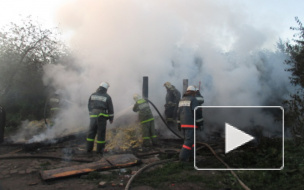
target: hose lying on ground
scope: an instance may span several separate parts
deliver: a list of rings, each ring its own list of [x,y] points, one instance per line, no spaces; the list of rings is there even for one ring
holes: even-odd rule
[[[202,145],[207,146],[217,159],[222,163],[229,169],[231,169],[229,165],[224,162],[215,152],[212,147],[207,144],[208,143],[197,142],[197,144],[201,144]],[[178,137],[182,139],[183,139],[183,138],[171,129],[166,123],[164,119],[156,107],[150,100],[146,99],[145,100],[147,101],[152,105],[159,115],[164,123],[171,132],[172,132]],[[250,188],[245,185],[236,174],[233,170],[230,170],[230,171],[232,174],[238,181],[242,187],[246,190],[250,190]],[[158,163],[156,162],[156,164],[160,164]],[[126,188],[127,190],[127,185]],[[130,179],[129,181],[131,181]],[[129,182],[128,183],[129,185]]]
[[[210,147],[207,143],[197,142],[197,144],[203,145],[209,148],[209,150],[213,153],[215,157],[229,169],[230,169],[230,166],[223,161],[216,153],[211,146]],[[232,174],[238,181],[242,187],[246,190],[250,190],[250,188],[245,185],[236,174],[233,170],[230,170],[230,171]]]
[[[135,178],[137,176],[143,172],[145,170],[155,165],[161,164],[176,160],[177,159],[166,159],[168,160],[163,160],[151,163],[151,164],[145,166],[139,170],[131,177],[126,185],[125,190],[129,190],[130,186],[132,182]]]

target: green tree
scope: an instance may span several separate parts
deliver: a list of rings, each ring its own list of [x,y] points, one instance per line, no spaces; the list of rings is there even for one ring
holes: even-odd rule
[[[43,115],[43,106],[45,99],[45,92],[46,88],[43,84],[42,80],[43,72],[43,66],[47,64],[57,64],[61,56],[65,56],[66,48],[58,39],[59,34],[56,29],[45,29],[40,25],[32,20],[30,16],[22,20],[21,24],[11,23],[3,28],[0,33],[0,104],[6,108],[8,115],[8,126],[10,118],[14,117],[14,120],[29,119],[40,119]]]
[[[286,43],[286,52],[290,55],[290,59],[286,60],[286,64],[290,66],[287,71],[291,72],[290,83],[296,87],[295,93],[290,95],[290,100],[286,100],[285,103],[287,109],[286,116],[286,124],[291,127],[291,131],[294,137],[299,141],[304,142],[304,89],[303,91],[304,85],[304,29],[301,21],[296,17],[295,19],[299,27],[291,27],[291,29],[297,32],[294,36],[297,39],[293,39],[294,44],[290,42]]]

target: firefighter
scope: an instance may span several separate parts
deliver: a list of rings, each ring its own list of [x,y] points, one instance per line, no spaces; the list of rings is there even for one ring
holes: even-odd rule
[[[165,109],[165,114],[167,125],[172,128],[172,127],[176,125],[176,114],[178,106],[179,101],[181,96],[180,92],[176,89],[174,85],[173,85],[169,82],[164,83],[164,85],[167,90],[166,99],[166,104],[164,105]]]
[[[55,93],[51,95],[48,101],[49,111],[50,126],[53,126],[55,122],[55,118],[56,118],[61,108],[61,102],[60,98],[59,93]]]
[[[195,86],[194,86],[196,90],[196,94],[195,95],[198,102],[199,106],[202,106],[204,102],[204,98],[201,94],[199,88],[198,88]]]
[[[196,99],[198,102],[199,106],[202,106],[204,102],[204,98],[201,94],[199,88],[198,89],[195,85],[196,92],[195,95]],[[201,114],[203,119],[203,110],[202,108],[197,108],[200,109],[199,113],[196,114]],[[202,124],[203,126],[204,121],[205,120],[202,120]],[[200,130],[203,130],[202,126],[201,126]]]
[[[136,103],[134,104],[133,111],[139,113],[139,120],[141,124],[142,128],[143,147],[149,147],[152,145],[156,146],[157,144],[157,139],[156,141],[157,135],[156,137],[155,131],[154,118],[148,102],[139,95],[134,93],[133,98]]]
[[[105,145],[106,129],[107,121],[108,119],[111,124],[113,123],[114,115],[114,111],[111,97],[107,94],[107,89],[109,88],[109,84],[106,82],[102,82],[97,90],[90,97],[88,103],[88,108],[90,116],[90,126],[87,138],[87,152],[91,152],[93,150],[95,137],[97,133],[97,148],[96,153],[99,154],[103,155]]]
[[[194,142],[194,127],[198,128],[202,125],[203,117],[202,119],[202,114],[200,113],[200,109],[197,110],[196,114],[196,121],[194,121],[194,111],[197,106],[199,106],[199,104],[195,96],[196,94],[196,90],[194,86],[188,86],[187,90],[180,101],[179,102],[178,106],[177,117],[178,129],[183,131],[185,135],[184,143],[180,152],[179,159],[184,162],[189,160],[189,158],[193,156]]]

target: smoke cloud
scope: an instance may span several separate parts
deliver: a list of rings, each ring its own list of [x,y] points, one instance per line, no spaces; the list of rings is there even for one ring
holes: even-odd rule
[[[90,94],[96,90],[102,81],[107,81],[110,85],[108,92],[113,99],[115,115],[114,126],[119,120],[118,115],[134,114],[131,109],[134,102],[132,98],[134,93],[141,93],[142,81],[143,76],[149,76],[149,98],[162,112],[165,101],[166,90],[162,85],[168,80],[182,92],[182,79],[189,79],[189,85],[197,85],[201,81],[201,92],[206,100],[204,105],[237,106],[281,105],[282,98],[286,98],[290,87],[288,78],[289,74],[284,71],[284,61],[287,57],[273,46],[278,40],[278,34],[269,23],[255,28],[251,23],[251,16],[246,10],[246,6],[239,2],[234,4],[219,0],[215,1],[204,0],[182,1],[170,0],[165,1],[157,0],[148,0],[144,1],[134,0],[113,0],[109,1],[91,0],[74,0],[64,5],[58,11],[57,17],[64,32],[69,34],[69,44],[74,51],[76,58],[73,64],[77,69],[69,69],[64,65],[49,65],[45,67],[45,84],[53,86],[64,90],[69,100],[77,105],[69,109],[67,118],[62,118],[66,123],[74,121],[73,127],[87,127],[89,123],[87,104]]]

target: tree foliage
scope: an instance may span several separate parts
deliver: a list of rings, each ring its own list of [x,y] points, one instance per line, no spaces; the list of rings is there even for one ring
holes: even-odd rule
[[[21,24],[11,23],[3,28],[0,32],[0,103],[6,108],[8,115],[21,119],[42,117],[43,111],[42,111],[45,98],[45,87],[42,82],[43,70],[43,66],[47,64],[56,64],[60,58],[65,54],[66,50],[65,46],[57,39],[59,35],[55,29],[45,29],[40,25],[32,20],[31,17],[27,17],[26,19],[22,20]]]
[[[290,79],[291,79],[291,83],[294,85],[299,86],[302,88],[304,87],[304,29],[300,20],[296,17],[296,20],[299,26],[300,27],[291,27],[292,30],[298,31],[300,32],[294,35],[294,36],[300,38],[298,39],[294,39],[295,44],[293,44],[287,43],[287,52],[291,55],[291,59],[286,61],[286,63],[290,65],[292,67],[287,71],[291,72],[292,76]]]
[[[293,136],[300,140],[304,142],[304,89],[303,91],[304,85],[304,29],[301,21],[296,17],[295,19],[299,27],[291,27],[291,29],[297,32],[294,36],[296,39],[293,40],[294,43],[286,43],[286,52],[290,55],[290,59],[285,62],[291,67],[287,71],[291,72],[290,82],[296,87],[296,92],[290,96],[290,100],[285,101],[285,105],[287,106],[286,120],[286,124],[291,126]]]

